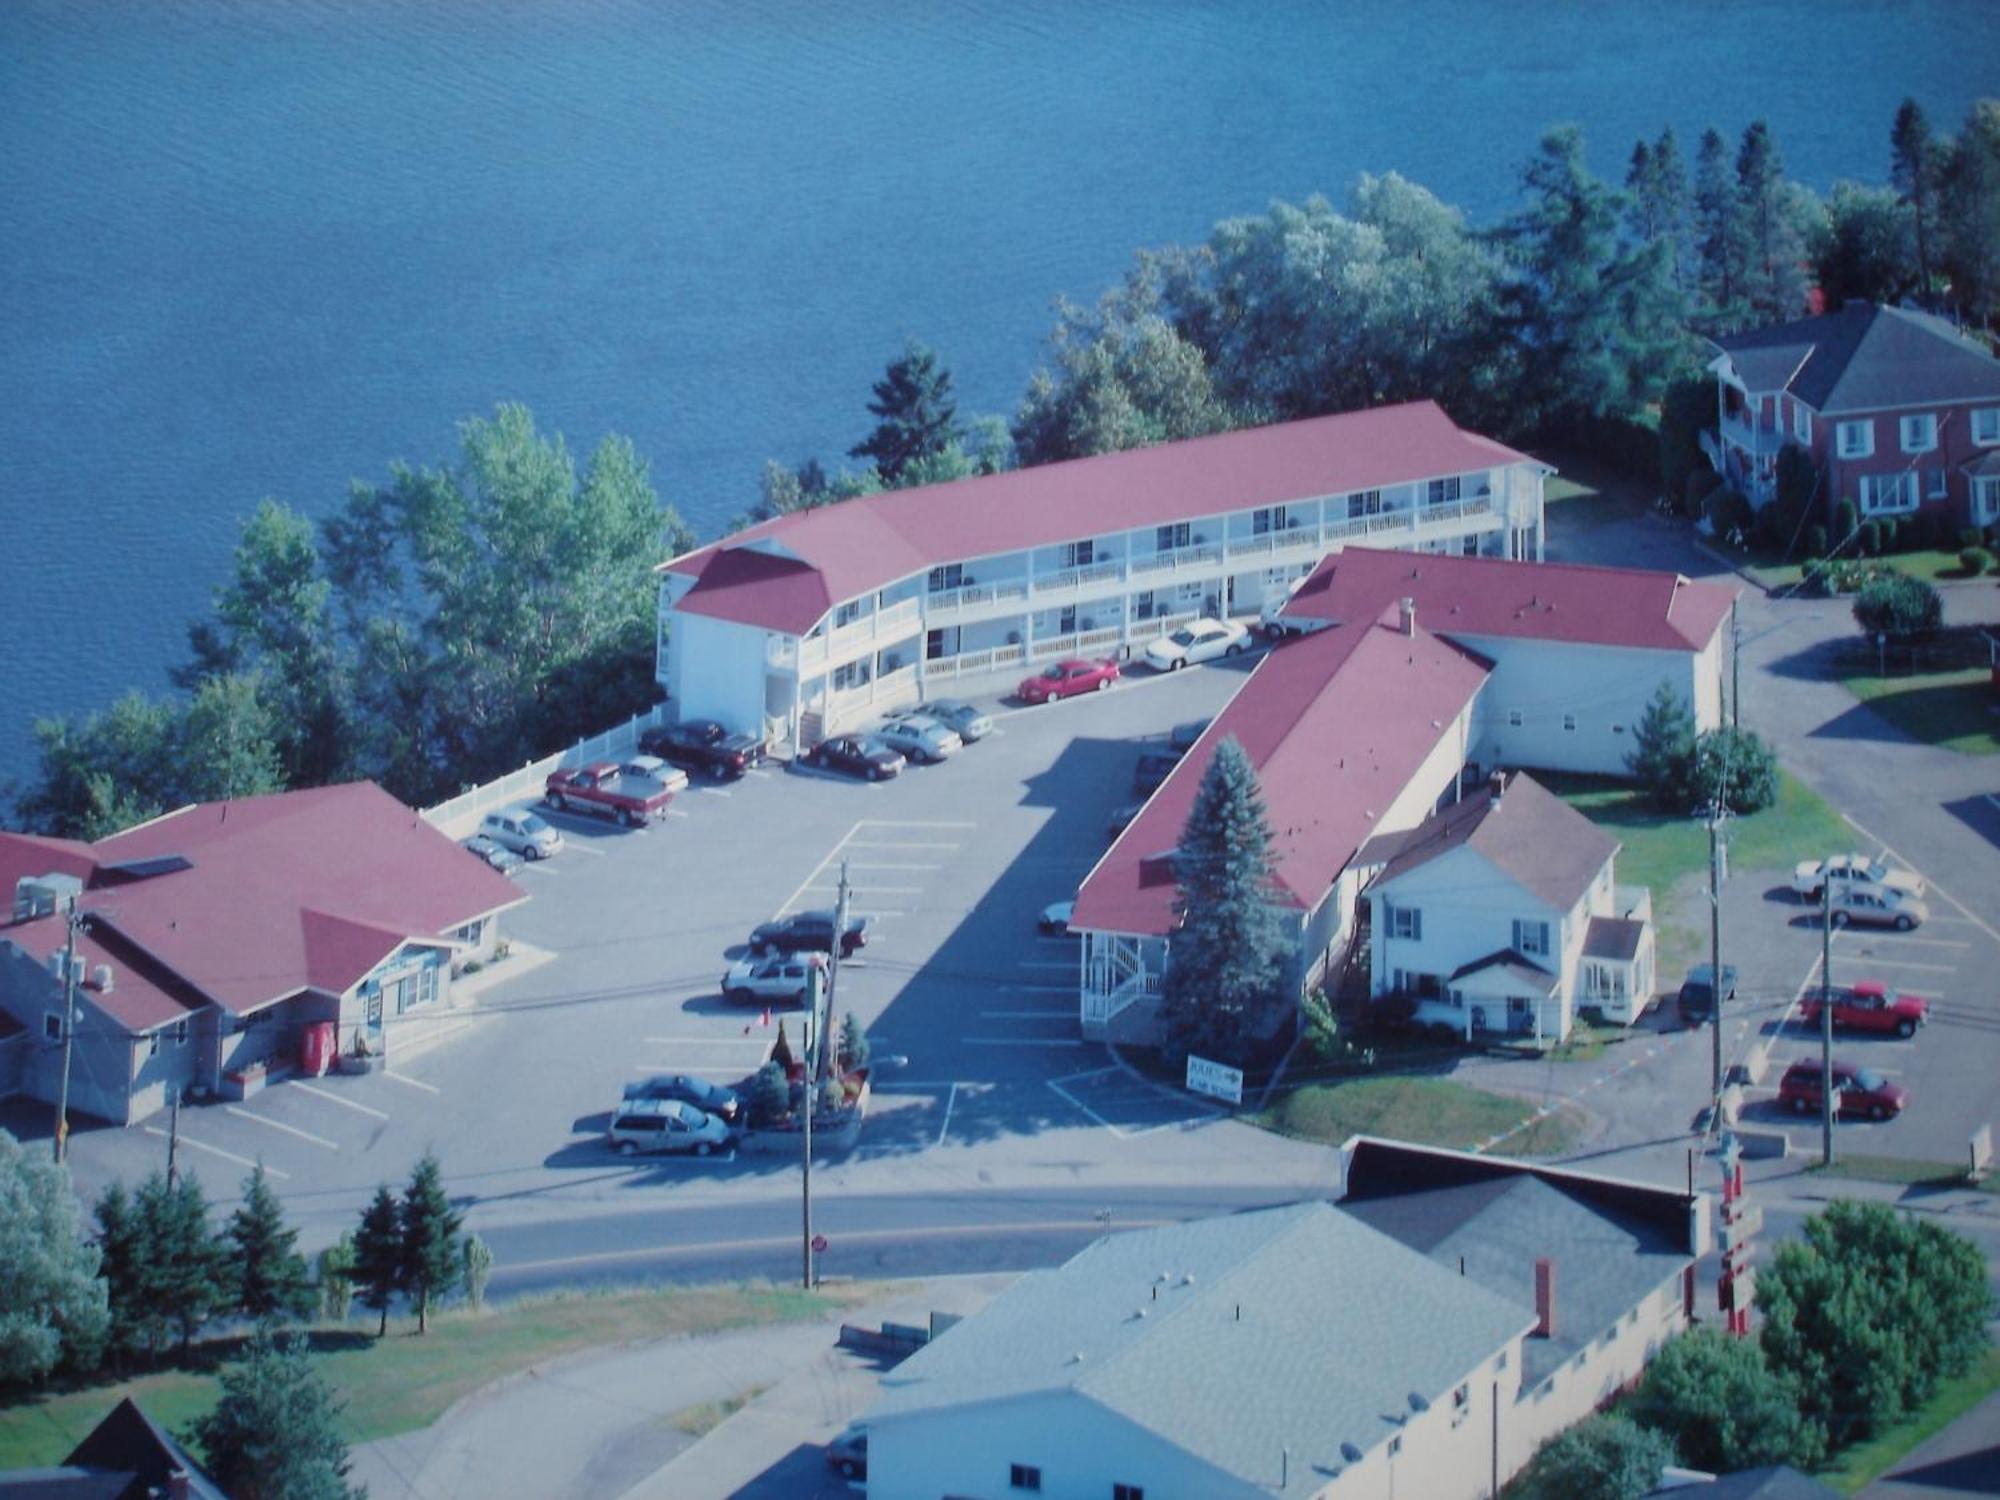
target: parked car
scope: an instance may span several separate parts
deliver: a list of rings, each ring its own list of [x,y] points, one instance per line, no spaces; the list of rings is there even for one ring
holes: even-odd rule
[[[1895,1035],[1909,1039],[1928,1018],[1927,1004],[1920,999],[1903,995],[1878,981],[1866,980],[1850,986],[1835,986],[1830,993],[1833,1028]],[[1821,1019],[1822,1003],[1820,992],[1816,988],[1805,996],[1801,1005],[1801,1019],[1809,1025],[1818,1025]]]
[[[1141,752],[1134,770],[1132,789],[1136,796],[1148,797],[1161,786],[1181,761],[1184,755],[1168,750],[1153,749]]]
[[[1212,724],[1213,719],[1199,719],[1174,725],[1168,735],[1169,748],[1183,756],[1194,747]]]
[[[633,1099],[621,1102],[614,1113],[607,1131],[608,1145],[621,1154],[630,1155],[642,1152],[689,1152],[702,1157],[729,1144],[729,1127],[720,1119],[682,1101],[670,1099]]]
[[[1909,1091],[1875,1070],[1835,1058],[1832,1063],[1832,1078],[1836,1096],[1836,1112],[1841,1115],[1863,1115],[1879,1121],[1901,1113],[1909,1102]],[[1780,1081],[1778,1104],[1803,1114],[1817,1112],[1822,1108],[1822,1064],[1819,1059],[1801,1058],[1790,1065]]]
[[[555,770],[545,780],[545,798],[556,810],[590,812],[635,828],[664,815],[674,793],[647,780],[626,779],[617,763],[597,762],[585,766]]]
[[[677,1100],[733,1124],[742,1113],[741,1099],[731,1089],[685,1074],[660,1074],[626,1084],[622,1096],[624,1100]]]
[[[906,757],[874,735],[840,735],[825,740],[798,755],[793,763],[877,781],[899,774],[907,764]]]
[[[1038,930],[1045,934],[1060,936],[1069,934],[1075,904],[1072,899],[1052,903],[1042,909],[1037,920]]]
[[[826,1459],[829,1466],[844,1477],[851,1479],[865,1479],[867,1475],[867,1459],[868,1441],[866,1428],[855,1423],[826,1444]]]
[[[810,971],[825,962],[818,953],[782,953],[748,957],[732,963],[723,976],[721,988],[724,998],[732,1002],[745,1003],[756,1001],[803,1004],[807,993]]]
[[[489,813],[483,817],[478,830],[481,835],[531,861],[549,857],[563,849],[562,833],[530,809],[516,807]]]
[[[686,790],[690,783],[686,772],[655,755],[638,754],[628,758],[619,768],[623,777],[649,782],[670,793],[678,793]]]
[[[506,873],[518,868],[524,861],[521,855],[483,834],[477,834],[465,841],[463,847],[496,869]]]
[[[1854,853],[1820,861],[1803,861],[1794,867],[1793,890],[1815,904],[1819,901],[1827,885],[1874,888],[1891,887],[1907,896],[1922,899],[1926,894],[1926,883],[1912,872],[1891,867],[1885,861]]]
[[[1029,705],[1039,704],[1079,695],[1086,692],[1107,690],[1120,674],[1117,664],[1109,660],[1096,661],[1069,659],[1052,664],[1033,676],[1025,679],[1017,686],[1016,696]]]
[[[830,910],[812,910],[795,913],[761,924],[751,932],[748,943],[755,953],[815,951],[832,952],[835,914]],[[841,942],[842,957],[847,957],[866,944],[870,921],[867,917],[849,916]]]
[[[936,764],[957,753],[964,747],[960,736],[937,720],[921,715],[911,715],[890,721],[876,736],[883,744],[911,760]]]
[[[1263,632],[1273,640],[1304,631],[1303,625],[1285,618],[1283,612],[1311,573],[1306,573],[1290,582],[1283,590],[1268,597],[1260,610],[1259,625]]]
[[[1691,968],[1679,990],[1678,999],[1684,1023],[1690,1026],[1699,1025],[1708,1021],[1714,1013],[1716,988],[1713,977],[1713,966],[1704,962]],[[1722,998],[1726,1003],[1736,999],[1737,971],[1733,965],[1724,964],[1722,971]]]
[[[1107,821],[1107,836],[1116,840],[1139,815],[1143,809],[1144,803],[1135,803],[1115,809]]]
[[[1248,628],[1236,621],[1199,618],[1177,630],[1153,641],[1144,649],[1147,664],[1160,671],[1176,670],[1185,665],[1238,655],[1249,648]]]
[[[1928,920],[1929,914],[1925,902],[1890,885],[1867,885],[1829,881],[1826,898],[1831,905],[1831,921],[1836,927],[1852,924],[1884,926],[1907,932]]]
[[[994,724],[990,715],[968,703],[953,699],[936,699],[922,706],[925,713],[958,734],[963,742],[970,744],[984,738],[992,732]]]
[[[638,744],[640,753],[656,756],[693,772],[702,772],[718,780],[740,776],[767,756],[766,741],[754,735],[733,733],[714,720],[692,720],[676,724],[649,728],[641,733]]]

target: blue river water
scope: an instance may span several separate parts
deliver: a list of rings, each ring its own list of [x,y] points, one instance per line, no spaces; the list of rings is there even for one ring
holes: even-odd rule
[[[1911,93],[1948,129],[2000,74],[2000,8],[1985,0],[1691,0],[1670,7],[1636,0],[890,0],[839,6],[811,0],[7,0],[0,16],[0,579],[0,781],[30,769],[32,716],[97,707],[131,685],[156,691],[225,568],[240,520],[267,494],[323,515],[355,479],[453,456],[457,420],[518,398],[583,454],[607,431],[626,432],[651,461],[656,487],[706,536],[752,500],[763,459],[838,458],[867,431],[867,386],[911,334],[941,350],[969,413],[1011,413],[1038,356],[1056,295],[1093,299],[1144,245],[1199,239],[1214,221],[1396,169],[1487,223],[1512,206],[1516,169],[1548,122],[1581,122],[1601,174],[1619,178],[1633,139],[1674,123],[1690,153],[1701,127],[1770,119],[1792,175],[1823,191],[1837,178],[1883,179],[1894,107]]]

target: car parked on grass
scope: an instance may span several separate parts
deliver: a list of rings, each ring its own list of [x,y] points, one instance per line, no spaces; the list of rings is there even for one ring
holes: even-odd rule
[[[829,1466],[844,1477],[851,1479],[866,1479],[868,1440],[866,1428],[859,1424],[853,1424],[826,1444],[826,1459]]]
[[[561,851],[564,841],[560,831],[528,808],[516,807],[488,813],[482,818],[478,833],[529,861],[543,859]]]
[[[1054,663],[1017,684],[1016,696],[1027,704],[1041,704],[1090,692],[1107,690],[1120,675],[1117,663],[1110,660],[1069,659]]]
[[[1690,969],[1677,995],[1684,1024],[1692,1026],[1706,1023],[1714,1015],[1716,992],[1713,965],[1703,962]],[[1722,997],[1725,1003],[1736,999],[1737,971],[1733,965],[1724,964],[1722,971]]]
[[[631,1155],[643,1152],[673,1153],[686,1152],[702,1157],[727,1146],[730,1138],[729,1126],[719,1118],[682,1101],[671,1099],[633,1099],[621,1102],[614,1113],[606,1134],[609,1146],[620,1154]]]
[[[1892,867],[1884,861],[1853,852],[1821,861],[1802,861],[1794,868],[1793,890],[1815,904],[1820,900],[1824,889],[1830,884],[1839,887],[1893,888],[1907,896],[1922,899],[1926,894],[1926,883],[1912,872]]]
[[[627,758],[618,768],[622,777],[652,784],[669,793],[678,793],[686,790],[690,783],[686,771],[670,764],[660,757],[647,754],[637,754]]]
[[[877,737],[883,744],[913,761],[936,764],[959,752],[964,746],[960,736],[940,722],[925,715],[911,715],[892,720],[883,727]]]
[[[1831,992],[1832,1023],[1834,1028],[1910,1037],[1928,1020],[1928,1008],[1923,1000],[1901,994],[1879,981],[1865,980],[1850,986],[1835,986]],[[1801,1002],[1801,1020],[1809,1025],[1818,1025],[1821,1019],[1822,1003],[1820,991],[1814,988]]]
[[[523,863],[523,856],[482,833],[465,840],[463,847],[503,873],[511,872]]]
[[[875,735],[840,735],[824,740],[801,753],[793,762],[794,766],[804,766],[877,781],[900,774],[907,764],[907,758]]]
[[[1890,927],[1898,931],[1909,931],[1928,920],[1929,912],[1925,902],[1893,886],[1851,884],[1829,881],[1826,899],[1831,907],[1830,919],[1834,926],[1869,925]]]
[[[994,723],[991,715],[962,700],[942,698],[889,710],[885,717],[891,720],[916,716],[931,718],[958,734],[964,743],[970,744],[984,738],[993,731]]]
[[[790,952],[831,952],[834,940],[835,914],[830,910],[812,910],[794,913],[759,925],[750,934],[748,945],[755,953]],[[870,921],[868,917],[850,915],[841,942],[842,957],[847,957],[866,944]]]
[[[1042,909],[1037,918],[1038,931],[1055,936],[1069,935],[1075,904],[1072,899],[1052,903]]]
[[[811,969],[824,966],[824,959],[817,952],[754,955],[732,963],[722,977],[721,988],[724,998],[735,1003],[762,1001],[769,1003],[803,1004],[807,993]]]
[[[626,1084],[622,1096],[625,1100],[677,1100],[733,1124],[742,1114],[741,1099],[730,1089],[687,1074],[658,1074]]]
[[[1836,1099],[1836,1112],[1841,1115],[1862,1115],[1880,1121],[1901,1113],[1909,1101],[1909,1091],[1874,1069],[1835,1058],[1831,1070]],[[1822,1106],[1822,1063],[1818,1058],[1800,1058],[1788,1067],[1779,1086],[1778,1104],[1801,1114],[1818,1112]]]
[[[1235,656],[1249,648],[1249,629],[1237,621],[1199,618],[1184,626],[1151,642],[1145,649],[1145,660],[1157,671],[1173,671],[1186,665]]]
[[[651,727],[640,734],[638,745],[640,753],[656,756],[693,772],[703,772],[716,779],[739,777],[767,756],[767,743],[754,735],[733,733],[714,720],[691,720],[676,724]]]

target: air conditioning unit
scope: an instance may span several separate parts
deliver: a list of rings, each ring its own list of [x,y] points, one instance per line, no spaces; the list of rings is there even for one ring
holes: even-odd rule
[[[87,982],[88,987],[102,994],[112,993],[114,982],[114,973],[111,965],[100,963],[93,968]]]

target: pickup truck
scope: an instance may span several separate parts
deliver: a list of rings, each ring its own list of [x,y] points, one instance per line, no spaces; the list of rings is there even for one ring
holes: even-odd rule
[[[1836,986],[1831,993],[1833,1027],[1837,1029],[1889,1033],[1905,1038],[1911,1037],[1927,1020],[1927,1006],[1924,1001],[1898,993],[1878,981],[1863,981],[1850,986]],[[1818,1026],[1821,1018],[1821,996],[1816,990],[1804,997],[1801,1006],[1801,1019],[1810,1026]]]
[[[732,733],[713,720],[694,720],[646,729],[639,738],[638,747],[643,754],[656,756],[692,772],[704,772],[717,780],[740,777],[767,756],[766,742],[750,735]]]
[[[550,773],[545,784],[545,799],[555,809],[596,813],[636,827],[662,815],[672,799],[672,793],[654,783],[625,780],[615,762],[600,762]]]

